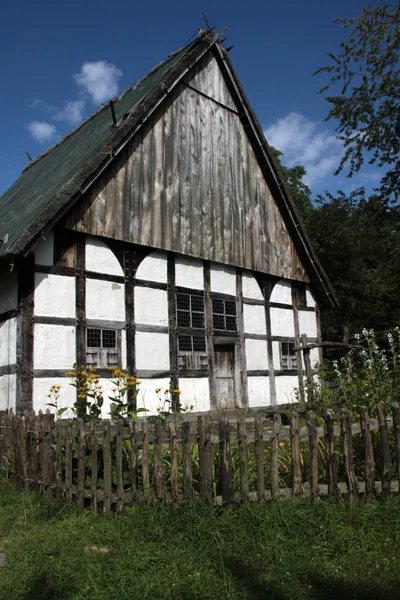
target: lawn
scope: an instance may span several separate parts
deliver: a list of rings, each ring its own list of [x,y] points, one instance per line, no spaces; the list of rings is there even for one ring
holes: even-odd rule
[[[400,496],[373,503],[358,502],[351,510],[344,501],[336,504],[323,500],[314,505],[307,501],[284,501],[245,505],[228,509],[213,508],[201,504],[178,508],[141,505],[127,510],[124,516],[97,517],[86,511],[82,512],[61,502],[43,500],[31,493],[19,494],[6,482],[0,480],[0,551],[6,555],[7,565],[0,568],[0,598],[5,600],[152,599],[298,599],[347,598],[372,600],[400,598]]]

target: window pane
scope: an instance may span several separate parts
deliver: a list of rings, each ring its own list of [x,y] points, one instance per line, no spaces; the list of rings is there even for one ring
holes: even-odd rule
[[[194,336],[193,339],[193,351],[205,352],[206,348],[205,336]]]
[[[101,330],[99,329],[87,329],[87,347],[94,347],[98,348],[101,347]]]
[[[289,353],[289,344],[284,342],[282,342],[281,345],[281,352],[282,356],[287,356]]]
[[[289,343],[288,346],[289,346],[289,350],[288,351],[289,355],[294,356],[296,354],[295,351],[295,344],[293,343]]]
[[[189,311],[190,309],[190,298],[189,294],[177,293],[177,308]]]
[[[178,326],[183,327],[190,327],[190,313],[185,311],[179,310],[177,312],[177,318]]]
[[[225,330],[225,320],[224,315],[214,314],[213,315],[213,323],[214,329],[221,330]]]
[[[191,309],[192,311],[204,313],[204,300],[203,296],[193,295],[191,295]]]
[[[213,298],[212,301],[213,313],[224,314],[224,301],[220,299],[217,299]]]
[[[236,302],[234,301],[225,300],[225,311],[227,315],[231,315],[236,316]]]
[[[192,340],[191,336],[179,336],[178,341],[178,342],[179,351],[185,351],[189,352],[192,351]]]
[[[103,348],[115,348],[116,346],[116,331],[114,330],[103,330],[102,334],[103,338],[103,345],[102,343]]]
[[[204,328],[204,314],[198,313],[192,313],[192,327],[195,328]]]
[[[226,316],[226,329],[229,331],[236,331],[237,329],[236,317],[228,316]]]

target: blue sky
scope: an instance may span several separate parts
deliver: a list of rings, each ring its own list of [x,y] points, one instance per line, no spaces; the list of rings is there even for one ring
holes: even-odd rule
[[[304,164],[308,171],[307,182],[315,193],[340,189],[347,191],[365,183],[369,186],[378,174],[370,168],[351,180],[332,175],[339,162],[342,149],[335,137],[334,123],[322,124],[329,105],[317,92],[326,80],[324,76],[312,77],[311,72],[327,63],[327,52],[336,51],[346,32],[333,22],[333,18],[357,16],[367,3],[356,0],[287,0],[281,3],[258,0],[203,1],[137,2],[78,0],[36,1],[16,0],[1,8],[0,67],[2,90],[0,97],[0,195],[16,180],[27,162],[26,151],[35,157],[98,108],[100,104],[133,83],[172,51],[186,43],[204,24],[201,12],[206,12],[210,22],[218,29],[227,25],[225,46],[234,45],[231,56],[244,88],[267,136],[268,141],[283,151],[286,164]]]

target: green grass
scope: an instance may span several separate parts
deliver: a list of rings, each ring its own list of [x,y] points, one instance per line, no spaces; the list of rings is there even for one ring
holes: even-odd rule
[[[7,565],[0,568],[0,600],[58,600],[176,599],[318,599],[322,598],[387,599],[400,597],[400,498],[392,497],[388,502],[365,503],[361,501],[351,510],[344,502],[338,504],[322,501],[313,506],[308,501],[287,501],[253,504],[223,510],[200,505],[180,508],[141,506],[129,509],[124,516],[96,517],[87,511],[80,512],[62,503],[42,500],[32,493],[18,494],[9,484],[0,481],[0,551],[7,555]]]

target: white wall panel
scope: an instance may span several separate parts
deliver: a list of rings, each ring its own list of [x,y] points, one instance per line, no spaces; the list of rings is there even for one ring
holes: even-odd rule
[[[267,342],[265,340],[261,340],[245,339],[245,345],[247,370],[268,370]]]
[[[125,321],[125,309],[124,284],[116,283],[94,279],[86,279],[86,318],[93,319],[101,319],[119,321]]]
[[[279,280],[275,285],[272,291],[270,298],[270,302],[274,302],[292,305],[291,286],[291,281]]]
[[[305,334],[309,337],[317,337],[317,328],[316,313],[312,311],[303,311],[299,310],[299,321],[300,335]]]
[[[35,378],[33,385],[33,408],[37,413],[40,409],[44,412],[48,409],[53,413],[57,412],[55,408],[46,405],[53,400],[47,397],[48,394],[52,385],[61,385],[58,403],[58,408],[70,407],[69,409],[63,413],[61,418],[71,418],[73,415],[72,407],[76,399],[76,389],[71,385],[71,380],[65,377],[63,378],[52,377],[50,378]]]
[[[244,333],[249,333],[266,335],[266,331],[265,312],[264,306],[256,305],[250,305],[243,303],[243,310]]]
[[[0,274],[0,314],[8,311],[17,309],[18,303],[18,275],[16,270],[10,271],[8,270]]]
[[[191,412],[198,412],[210,410],[210,403],[209,382],[208,378],[180,378],[179,383],[179,388],[181,392],[180,401],[183,407],[186,405],[193,407]]]
[[[75,282],[75,278],[51,274],[35,273],[35,281],[34,314],[40,316],[48,316],[66,318],[74,318],[76,313]]]
[[[17,320],[16,318],[12,318],[0,324],[0,366],[12,365],[16,363],[16,342]]]
[[[204,282],[203,261],[194,259],[187,257],[177,256],[175,260],[175,266],[176,286],[181,287],[186,287],[192,289],[204,290]]]
[[[307,307],[315,307],[316,305],[316,303],[310,289],[309,285],[307,285],[306,288],[306,301]]]
[[[0,411],[4,410],[8,410],[12,409],[15,413],[16,405],[16,374],[6,375],[0,376]]]
[[[236,272],[234,268],[223,265],[213,263],[210,267],[211,291],[236,296]]]
[[[168,326],[168,302],[167,291],[136,286],[134,290],[135,302],[135,323],[164,326]]]
[[[249,406],[251,407],[270,406],[270,400],[269,377],[248,377],[248,392]]]
[[[121,330],[121,362],[122,370],[125,370],[127,367],[127,353],[126,336],[126,332],[123,328],[123,330]]]
[[[272,336],[278,336],[294,338],[294,318],[293,311],[288,309],[272,307],[270,309],[271,330]]]
[[[297,400],[295,391],[298,387],[298,381],[297,376],[276,376],[275,380],[277,404],[282,404],[296,402]]]
[[[76,361],[75,342],[75,327],[71,326],[36,324],[34,326],[34,369],[71,369]]]
[[[35,258],[35,263],[39,265],[48,266],[52,266],[54,263],[54,234],[53,229],[44,235],[45,239],[41,238],[34,248]]]
[[[157,408],[158,406],[162,407],[165,394],[164,391],[169,388],[169,379],[165,378],[163,379],[142,379],[139,388],[139,392],[137,398],[137,408],[146,408],[148,412],[140,413],[140,416],[147,416],[157,414]],[[162,388],[158,395],[156,394],[155,389]]]
[[[124,274],[123,270],[117,258],[112,250],[102,241],[95,237],[88,236],[86,239],[86,270],[113,275],[123,276]]]
[[[169,371],[170,366],[169,359],[169,334],[158,333],[136,332],[136,368],[139,370],[152,370]]]
[[[156,251],[144,258],[137,269],[136,278],[139,279],[163,283],[167,283],[167,254],[165,253]]]
[[[272,341],[273,358],[273,362],[274,370],[281,370],[280,346],[280,342],[276,341]]]
[[[243,272],[242,276],[243,298],[249,298],[259,300],[263,300],[263,296],[260,287],[257,282],[255,278],[252,274]]]

